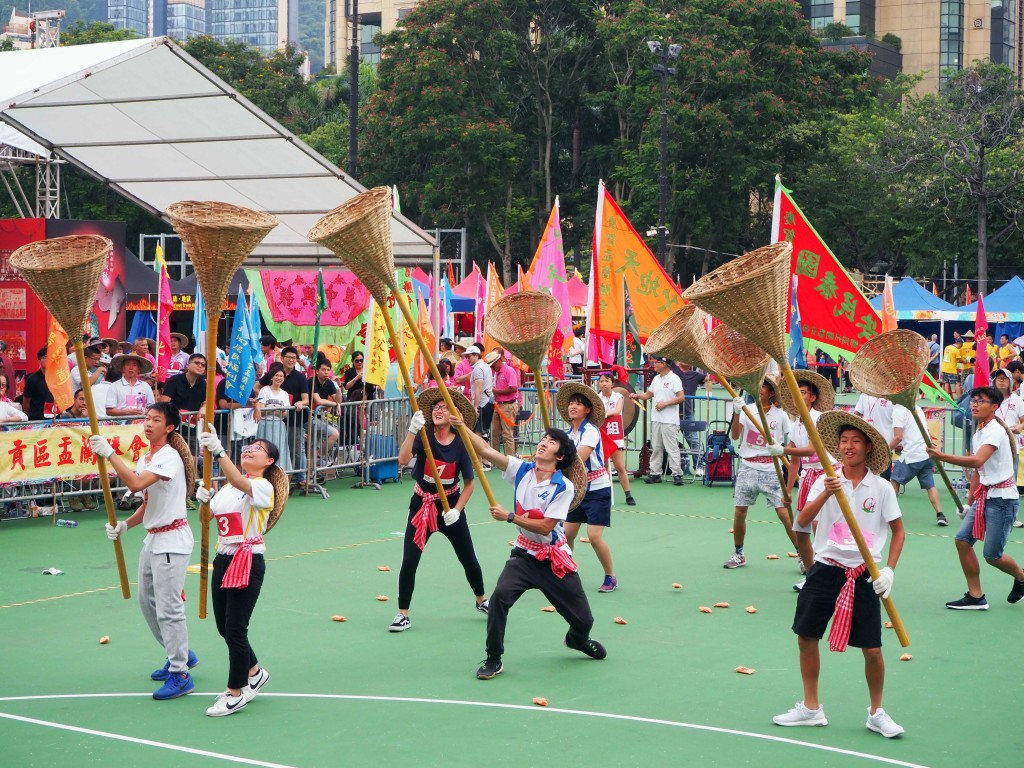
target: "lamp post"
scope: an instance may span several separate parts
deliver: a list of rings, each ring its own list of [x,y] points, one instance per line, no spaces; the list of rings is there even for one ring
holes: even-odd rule
[[[668,66],[669,62],[679,57],[682,46],[677,44],[665,44],[661,41],[648,41],[647,45],[652,53],[661,60],[653,66],[653,71],[660,76],[661,84],[660,166],[659,183],[659,219],[657,231],[657,257],[663,268],[666,263],[666,248],[667,230],[665,225],[667,214],[667,191],[668,137],[667,86],[669,76],[676,76],[676,69]]]

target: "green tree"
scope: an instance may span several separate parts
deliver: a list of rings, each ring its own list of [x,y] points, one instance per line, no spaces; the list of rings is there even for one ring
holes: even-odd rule
[[[118,29],[109,23],[96,21],[89,23],[80,18],[61,32],[61,46],[69,46],[136,39],[140,36],[132,30]]]

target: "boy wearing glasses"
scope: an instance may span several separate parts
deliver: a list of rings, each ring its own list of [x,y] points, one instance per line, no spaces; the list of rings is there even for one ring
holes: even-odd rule
[[[932,458],[975,470],[970,480],[970,496],[972,503],[955,538],[956,547],[967,583],[968,590],[961,599],[947,602],[945,607],[956,610],[988,610],[989,605],[981,588],[980,567],[973,546],[977,540],[984,540],[983,554],[986,563],[1015,578],[1007,600],[1012,605],[1024,598],[1024,572],[1015,560],[1004,551],[1017,512],[1019,497],[1015,482],[1013,447],[1006,428],[996,418],[996,412],[1003,398],[995,387],[974,387],[970,392],[971,413],[976,422],[976,430],[972,438],[972,456],[954,456],[930,447],[927,452]]]

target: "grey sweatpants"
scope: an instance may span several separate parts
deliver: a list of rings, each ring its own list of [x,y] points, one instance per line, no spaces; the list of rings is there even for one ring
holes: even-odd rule
[[[141,610],[154,636],[164,648],[170,664],[169,672],[187,673],[188,649],[189,645],[184,602],[182,595],[190,555],[166,553],[154,554],[144,549],[140,554],[138,577],[138,591]]]
[[[652,422],[651,445],[652,451],[650,465],[650,475],[661,475],[663,471],[662,460],[663,451],[668,453],[669,465],[673,476],[682,475],[678,440],[679,428],[678,423],[667,423]]]

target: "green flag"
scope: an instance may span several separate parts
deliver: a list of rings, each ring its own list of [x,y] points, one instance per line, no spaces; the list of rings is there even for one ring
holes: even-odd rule
[[[319,340],[321,324],[321,316],[328,306],[322,272],[322,268],[318,272],[317,285],[316,318],[313,349],[311,356],[311,363],[315,370],[319,360]]]

